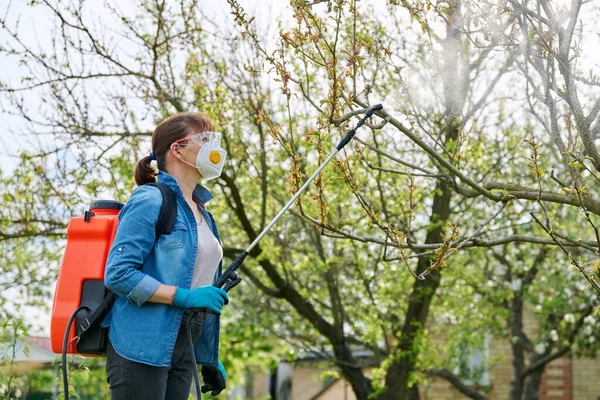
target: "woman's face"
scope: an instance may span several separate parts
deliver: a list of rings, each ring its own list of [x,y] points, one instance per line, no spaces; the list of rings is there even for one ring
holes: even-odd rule
[[[221,135],[220,133],[212,132],[203,132],[191,135],[176,141],[171,147],[172,153],[173,156],[186,164],[200,177],[202,177],[198,169],[199,168],[196,162],[198,154],[203,145],[209,142],[217,142],[220,146]]]
[[[180,144],[180,152],[183,157],[182,158],[187,161],[195,165],[196,163],[196,159],[201,147],[201,145],[188,141]]]

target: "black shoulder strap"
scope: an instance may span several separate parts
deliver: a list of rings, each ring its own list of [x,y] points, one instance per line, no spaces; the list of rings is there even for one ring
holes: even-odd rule
[[[158,187],[161,192],[163,200],[162,206],[160,212],[155,229],[156,231],[156,240],[163,234],[170,234],[176,220],[177,214],[177,208],[175,194],[168,186],[163,183],[158,182],[156,183],[148,183],[147,185]]]
[[[76,330],[77,336],[82,336],[101,316],[103,317],[107,314],[107,310],[112,307],[115,299],[116,294],[108,289],[105,289],[106,292],[103,300],[94,311],[81,322],[78,329]]]

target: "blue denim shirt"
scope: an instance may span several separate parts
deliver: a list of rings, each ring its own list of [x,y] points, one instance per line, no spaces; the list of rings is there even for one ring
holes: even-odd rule
[[[143,185],[135,188],[130,198],[118,215],[118,229],[108,257],[105,272],[105,286],[117,294],[113,307],[100,325],[104,327],[110,326],[109,337],[114,348],[118,354],[127,359],[155,366],[169,366],[184,310],[178,307],[148,301],[161,283],[190,289],[198,246],[198,234],[194,216],[175,178],[160,170],[157,180],[167,185],[176,193],[177,218],[171,234],[155,239],[155,227],[162,203],[162,196],[159,188]],[[200,337],[194,345],[197,364],[217,366],[219,341],[220,319],[216,315],[208,314]],[[209,224],[216,238],[220,241],[215,221],[211,213],[205,210],[203,205],[214,196],[204,187],[198,184],[193,193],[194,200],[199,204],[198,209]],[[214,283],[222,273],[222,260],[214,277]]]

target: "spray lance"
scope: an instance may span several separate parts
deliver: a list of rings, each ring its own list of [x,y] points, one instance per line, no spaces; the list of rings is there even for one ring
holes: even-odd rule
[[[351,141],[355,134],[357,129],[363,125],[367,119],[371,117],[375,112],[383,109],[382,104],[376,104],[366,110],[365,114],[359,121],[356,126],[347,133],[327,158],[271,221],[246,249],[237,256],[213,286],[221,288],[227,292],[240,283],[242,279],[236,271],[241,265],[250,252],[262,238],[285,212],[289,208],[293,205],[295,200],[303,193],[310,184],[343,147]],[[200,319],[202,323],[206,317],[207,312],[214,313],[206,308],[200,308],[198,309],[191,309],[192,313],[189,317],[188,321],[188,338],[194,359],[194,364],[196,364],[194,349],[191,336],[191,325],[189,322],[196,314],[201,313]],[[197,398],[201,399],[198,373],[194,374],[197,394]],[[209,391],[203,388],[203,392]]]
[[[367,109],[363,118],[359,120],[356,126],[346,134],[324,162],[319,167],[313,174],[294,195],[272,220],[255,239],[230,265],[214,285],[228,292],[232,288],[241,283],[241,278],[236,271],[241,265],[249,253],[277,221],[282,215],[306,189],[309,185],[345,145],[349,143],[355,134],[356,130],[364,124],[366,119],[371,117],[374,112],[384,108],[380,103]]]

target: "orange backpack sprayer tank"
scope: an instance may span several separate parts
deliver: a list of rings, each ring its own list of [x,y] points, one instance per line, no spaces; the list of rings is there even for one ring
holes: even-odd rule
[[[105,355],[108,342],[108,328],[103,328],[99,325],[112,307],[116,294],[104,286],[105,266],[117,231],[119,211],[124,207],[124,203],[112,200],[98,200],[93,202],[88,211],[82,216],[72,218],[67,228],[67,242],[60,268],[55,292],[50,324],[51,347],[53,352],[62,354],[63,383],[65,390],[65,400],[69,400],[66,353],[92,356]],[[159,188],[163,199],[156,226],[156,238],[163,234],[170,234],[177,216],[175,193],[166,185],[158,182],[146,184]]]
[[[63,350],[63,341],[69,320],[74,311],[81,306],[87,306],[91,310],[95,309],[104,299],[107,294],[104,284],[104,275],[107,258],[116,233],[118,221],[118,214],[124,204],[117,201],[95,201],[84,215],[72,218],[67,229],[67,242],[58,277],[52,310],[50,326],[50,334],[52,351],[60,354]],[[91,346],[77,346],[72,343],[76,337],[75,326],[72,326],[68,338],[67,354],[103,354],[102,341],[106,342],[106,332],[102,330],[95,330],[92,337],[86,337],[86,341],[97,343]],[[77,314],[77,326],[90,312],[82,311]]]

